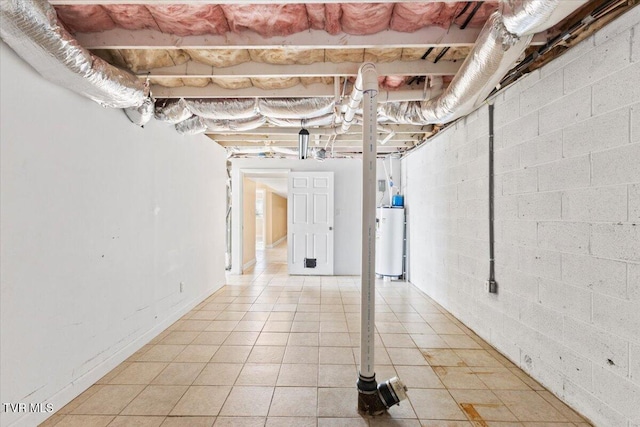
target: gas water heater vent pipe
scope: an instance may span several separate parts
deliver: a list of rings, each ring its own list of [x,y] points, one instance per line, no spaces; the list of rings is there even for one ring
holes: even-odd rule
[[[376,162],[377,140],[377,100],[378,90],[377,73],[374,63],[365,63],[360,68],[356,85],[362,89],[359,97],[364,98],[362,136],[363,134],[363,158],[362,162],[363,174],[362,229],[361,311],[360,348],[360,368],[357,382],[358,396],[358,412],[368,415],[376,415],[384,413],[386,409],[406,398],[406,386],[396,377],[377,385],[375,375],[374,354],[375,346],[375,246],[376,220]]]

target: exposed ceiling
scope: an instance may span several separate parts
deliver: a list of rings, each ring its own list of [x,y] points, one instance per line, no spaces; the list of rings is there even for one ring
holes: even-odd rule
[[[494,1],[476,2],[429,1],[346,3],[312,0],[302,4],[286,0],[274,4],[266,0],[238,1],[220,0],[50,0],[60,19],[81,45],[116,66],[130,70],[142,79],[150,79],[153,97],[160,100],[178,98],[321,98],[335,101],[335,110],[345,103],[360,65],[367,60],[377,64],[381,100],[424,100],[428,86],[446,88],[473,46],[488,16],[503,5]],[[299,128],[306,122],[299,120],[276,125],[270,120],[250,130],[207,131],[208,135],[223,147],[234,147],[236,153],[268,147],[266,155],[286,155],[286,148],[297,149]],[[387,141],[377,149],[381,153],[403,151],[413,147],[438,130],[431,125],[386,124],[378,137]],[[334,135],[330,125],[311,126],[307,125],[311,134],[310,147],[325,147],[329,152],[349,154],[361,152],[361,126],[355,125],[344,135]],[[544,33],[536,35],[526,53],[534,52],[560,31],[566,22]]]

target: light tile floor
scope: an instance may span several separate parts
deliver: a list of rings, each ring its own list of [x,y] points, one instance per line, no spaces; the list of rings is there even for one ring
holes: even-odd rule
[[[589,426],[587,422],[412,285],[404,282],[378,282],[376,303],[377,329],[376,368],[378,381],[398,375],[409,387],[408,400],[392,408],[387,415],[370,419],[361,418],[356,411],[356,388],[359,336],[359,277],[287,276],[286,243],[277,248],[259,252],[258,262],[249,274],[228,277],[228,285],[219,290],[46,421],[43,426],[70,427],[114,426],[161,427],[348,426],[446,427],[525,426],[550,427]]]

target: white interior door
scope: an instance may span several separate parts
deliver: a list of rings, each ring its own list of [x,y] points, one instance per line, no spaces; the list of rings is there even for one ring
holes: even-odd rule
[[[289,274],[302,275],[333,275],[334,256],[333,243],[334,197],[334,179],[333,172],[289,172],[288,215],[288,264]]]

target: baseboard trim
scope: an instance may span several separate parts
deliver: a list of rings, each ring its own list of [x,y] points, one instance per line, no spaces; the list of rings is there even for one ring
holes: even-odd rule
[[[224,285],[222,282],[219,286],[211,288],[199,296],[186,303],[167,318],[139,337],[115,353],[110,357],[88,372],[73,381],[48,399],[41,403],[52,403],[54,411],[58,411],[124,361],[179,319],[190,311]],[[7,427],[30,427],[40,424],[54,413],[27,413],[25,415],[12,423]]]
[[[256,264],[256,259],[254,258],[243,265],[243,270],[245,270],[251,267],[255,264]]]
[[[287,236],[285,235],[276,241],[271,244],[266,246],[266,247],[270,249],[275,247],[281,244],[282,242],[286,240]]]

